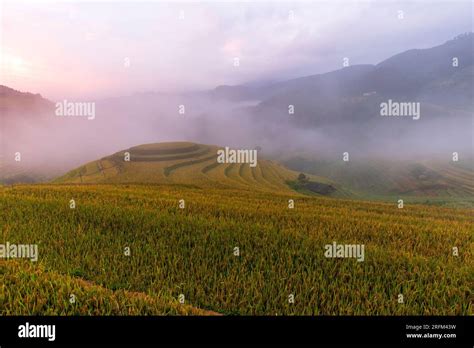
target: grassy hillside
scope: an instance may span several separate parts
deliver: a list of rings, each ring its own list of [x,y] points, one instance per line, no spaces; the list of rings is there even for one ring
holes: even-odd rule
[[[217,152],[220,147],[185,142],[173,142],[169,143],[149,144],[134,147],[116,153],[110,156],[89,163],[68,173],[53,182],[58,183],[148,183],[171,184],[189,184],[201,187],[234,188],[250,190],[265,190],[270,191],[293,192],[290,183],[296,179],[299,173],[288,169],[279,163],[258,157],[257,166],[252,168],[249,164],[227,163],[217,163]],[[326,179],[312,175],[309,179],[327,186],[332,183]],[[336,196],[346,196],[347,192],[339,188],[329,195]],[[130,154],[130,161],[124,161],[126,151]]]
[[[3,184],[8,185],[18,183],[29,183],[44,182],[50,180],[58,175],[60,171],[56,169],[47,169],[39,168],[39,166],[33,167],[34,166],[28,167],[22,165],[14,164],[5,164],[0,161],[0,185]]]
[[[309,160],[302,157],[293,157],[282,162],[290,168],[320,176],[329,178],[353,193],[355,197],[373,200],[394,200],[401,198],[409,202],[455,206],[474,207],[474,169],[471,160],[466,159],[459,163],[437,160],[420,162],[410,161],[399,161],[363,160],[346,162],[340,161],[316,160]]]
[[[0,241],[14,243],[38,243],[40,260],[35,264],[13,265],[14,260],[6,260],[0,269],[0,306],[6,314],[41,313],[175,313],[179,310],[170,302],[138,303],[130,298],[130,293],[144,293],[150,300],[176,298],[183,293],[187,305],[224,314],[328,314],[472,314],[472,287],[474,263],[474,218],[471,210],[407,204],[402,210],[394,204],[362,202],[349,200],[305,196],[295,193],[194,187],[187,185],[126,185],[23,185],[0,188]],[[325,258],[324,246],[333,242],[365,245],[365,260]],[[63,302],[71,288],[78,292],[76,311]],[[295,209],[288,209],[288,199],[295,199]],[[178,208],[181,198],[187,202],[184,209]],[[288,303],[289,294],[294,294],[296,303]],[[397,303],[399,293],[404,295],[404,304]],[[70,199],[75,199],[76,209],[70,209]],[[131,256],[124,255],[124,247],[130,247]],[[452,249],[459,247],[459,256],[453,256]],[[240,255],[234,255],[238,246]]]

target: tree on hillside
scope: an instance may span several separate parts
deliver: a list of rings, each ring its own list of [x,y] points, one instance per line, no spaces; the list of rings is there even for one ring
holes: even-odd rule
[[[298,182],[302,183],[306,183],[308,182],[308,178],[307,177],[304,173],[300,173],[298,176],[297,181],[298,179]]]

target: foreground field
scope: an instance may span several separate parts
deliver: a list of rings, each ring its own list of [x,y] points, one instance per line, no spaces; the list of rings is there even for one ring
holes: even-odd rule
[[[182,185],[23,185],[0,188],[0,243],[39,244],[39,258],[37,264],[24,260],[5,260],[0,265],[0,314],[24,314],[78,313],[65,305],[71,292],[77,292],[77,305],[83,314],[205,314],[198,309],[227,314],[297,314],[301,315],[378,314],[472,314],[473,255],[474,245],[473,215],[471,210],[409,205],[399,210],[395,204],[364,202],[303,196],[296,193],[272,193],[263,191],[201,188]],[[365,244],[365,261],[361,262],[348,258],[336,259],[324,257],[324,245],[333,243]],[[186,305],[193,306],[177,310],[176,301],[183,294]],[[148,300],[135,302],[127,296],[138,293]],[[288,209],[288,199],[295,199],[295,209]],[[459,248],[459,256],[453,256],[452,247]],[[130,257],[124,254],[125,247],[130,247]],[[70,208],[70,199],[75,200],[75,209]],[[292,293],[295,299],[293,304],[287,300]],[[404,303],[398,303],[399,294],[403,295]],[[82,289],[74,291],[71,282]],[[186,208],[178,207],[182,198]],[[109,300],[118,296],[121,300]]]
[[[0,314],[5,315],[212,315],[212,312],[201,310],[188,305],[183,305],[175,299],[159,295],[149,296],[144,294],[122,290],[113,291],[78,278],[59,274],[53,271],[46,272],[41,266],[37,266],[30,262],[0,261],[0,277],[2,281],[0,287]],[[75,297],[81,300],[75,302]]]

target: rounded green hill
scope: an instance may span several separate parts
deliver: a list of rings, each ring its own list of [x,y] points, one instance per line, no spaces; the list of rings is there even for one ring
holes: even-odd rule
[[[288,169],[280,163],[258,157],[257,165],[253,167],[248,163],[219,163],[217,152],[222,147],[186,142],[171,142],[165,143],[148,144],[132,147],[95,161],[91,162],[71,171],[53,182],[58,183],[74,183],[78,184],[97,183],[139,183],[180,184],[195,185],[201,187],[209,187],[271,190],[275,191],[294,191],[290,183],[296,181],[299,173]],[[312,180],[322,185],[332,185],[327,179],[314,176],[307,176]],[[333,193],[339,193],[336,189]]]

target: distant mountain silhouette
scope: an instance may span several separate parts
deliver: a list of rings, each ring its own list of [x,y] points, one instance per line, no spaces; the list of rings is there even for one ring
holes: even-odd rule
[[[48,113],[54,111],[54,103],[44,98],[39,94],[34,94],[27,92],[21,92],[3,85],[0,85],[0,118],[5,119],[14,114],[18,117],[28,117],[40,114]]]
[[[294,122],[302,126],[318,126],[330,123],[353,120],[364,121],[379,112],[380,103],[389,99],[399,101],[420,102],[425,103],[431,117],[445,114],[445,110],[433,106],[471,111],[474,106],[473,88],[474,66],[474,33],[466,33],[441,45],[426,49],[412,49],[391,57],[376,65],[359,65],[351,66],[327,73],[298,78],[260,87],[230,86],[220,86],[210,92],[213,97],[236,101],[253,100],[261,100],[253,112],[262,119],[286,117],[288,105],[295,105]],[[454,60],[458,65],[454,66]]]

